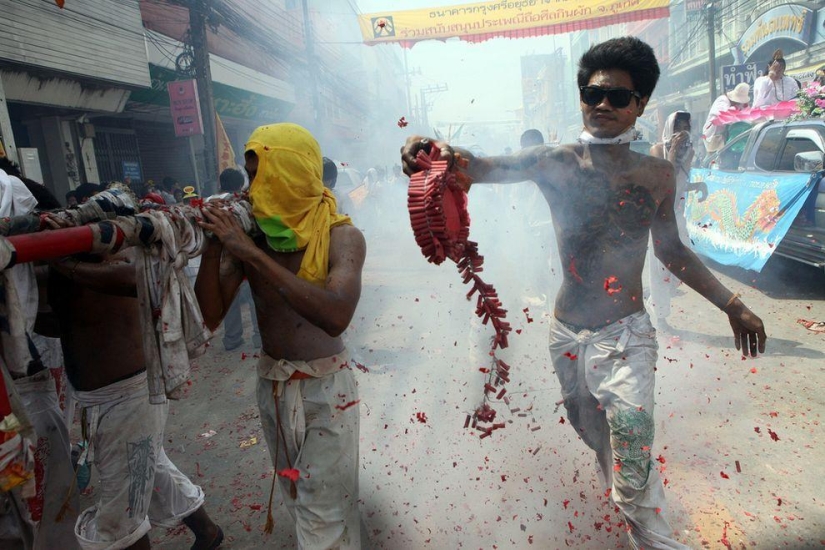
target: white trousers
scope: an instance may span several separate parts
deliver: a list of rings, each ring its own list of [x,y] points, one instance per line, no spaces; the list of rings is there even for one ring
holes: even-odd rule
[[[654,370],[657,358],[655,331],[646,312],[641,311],[595,331],[585,330],[575,332],[556,319],[551,320],[549,347],[555,370],[561,384],[562,394],[570,423],[588,446],[595,451],[606,485],[612,488],[612,497],[630,526],[629,539],[633,549],[689,549],[672,539],[672,530],[665,518],[665,499],[663,487],[656,468],[651,465],[651,449],[654,437]]]
[[[17,491],[11,492],[20,505],[18,509],[24,511],[24,520],[31,528],[33,535],[32,550],[51,550],[57,548],[64,550],[72,550],[78,547],[72,535],[80,499],[75,491],[69,499],[69,511],[57,522],[57,517],[71,488],[74,474],[71,466],[69,434],[59,405],[55,382],[50,370],[46,369],[34,375],[15,380],[15,384],[37,437],[35,455],[35,495],[31,498],[22,498]]]
[[[168,404],[150,404],[146,372],[91,392],[74,391],[75,397],[83,415],[84,431],[87,435],[89,456],[99,475],[98,502],[81,513],[75,527],[75,534],[83,550],[116,550],[126,548],[138,541],[154,526],[172,528],[203,505],[204,497],[201,487],[195,485],[168,459],[163,448],[163,435],[168,409]]]
[[[340,549],[360,549],[360,517],[358,509],[358,457],[360,406],[351,403],[358,400],[357,389],[353,373],[346,367],[335,373],[318,378],[280,382],[258,377],[257,396],[263,430],[276,472],[292,467],[300,471],[300,477],[296,482],[297,498],[291,497],[291,481],[279,476],[281,493],[288,511],[295,521],[298,548],[311,550]],[[295,395],[301,403],[295,403]],[[276,392],[278,410],[276,414]]]

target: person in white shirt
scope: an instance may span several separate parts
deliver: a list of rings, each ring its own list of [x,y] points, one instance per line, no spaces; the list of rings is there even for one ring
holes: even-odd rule
[[[749,96],[750,86],[746,83],[740,83],[732,90],[718,97],[711,106],[710,111],[703,127],[703,139],[706,151],[712,153],[722,148],[725,143],[725,127],[713,125],[712,122],[720,113],[733,109],[740,110],[746,108],[749,102]]]
[[[786,62],[782,55],[782,50],[777,50],[774,54],[773,58],[768,67],[768,74],[757,78],[754,84],[754,96],[753,107],[756,108],[773,105],[785,101],[791,100],[795,98],[799,89],[799,85],[796,80],[785,75]]]

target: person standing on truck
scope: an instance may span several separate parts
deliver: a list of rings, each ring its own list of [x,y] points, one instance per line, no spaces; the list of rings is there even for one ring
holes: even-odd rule
[[[800,87],[798,82],[794,79],[785,75],[786,62],[781,49],[775,51],[772,59],[767,68],[768,74],[757,78],[754,83],[754,95],[753,108],[774,105],[781,102],[795,99]]]
[[[726,128],[722,126],[713,125],[712,122],[720,113],[728,111],[732,109],[741,110],[748,106],[750,87],[747,83],[740,83],[732,90],[719,96],[712,105],[709,113],[702,130],[703,143],[708,154],[715,152],[722,148],[726,141]]]

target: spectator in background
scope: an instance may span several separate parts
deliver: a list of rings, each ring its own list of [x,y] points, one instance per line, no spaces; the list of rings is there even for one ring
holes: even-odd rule
[[[349,189],[346,188],[346,182],[344,190],[340,189],[336,192],[335,189],[338,179],[339,173],[337,165],[335,161],[323,156],[323,172],[322,179],[324,186],[333,191],[337,202],[338,211],[349,216],[353,215],[355,211],[355,207],[348,193]],[[347,175],[344,182],[349,181]]]
[[[667,159],[675,168],[676,189],[675,194],[674,211],[680,239],[685,246],[690,245],[686,224],[685,211],[686,194],[688,190],[689,173],[694,154],[690,137],[691,129],[691,117],[688,111],[676,111],[667,117],[662,135],[662,142],[654,144],[650,149],[650,156]],[[648,263],[650,279],[650,297],[657,319],[656,328],[660,330],[671,330],[667,320],[671,310],[671,300],[676,294],[680,281],[654,256],[652,242],[648,252]]]
[[[822,66],[816,70],[815,77],[814,81],[818,83],[819,85],[824,86],[825,86],[825,65]]]
[[[176,204],[178,201],[173,193],[173,192],[177,187],[177,181],[173,178],[167,176],[163,178],[161,184],[157,190],[161,195],[167,205]]]
[[[703,127],[703,140],[707,153],[712,153],[717,151],[723,147],[726,141],[726,128],[723,126],[717,126],[712,124],[713,120],[721,113],[732,109],[741,110],[748,106],[750,87],[747,83],[740,83],[732,90],[718,97],[712,105],[710,111]]]
[[[75,189],[75,193],[76,199],[78,204],[83,204],[89,200],[93,196],[102,191],[102,187],[98,184],[92,183],[84,183],[79,186]]]
[[[334,189],[337,182],[338,174],[338,170],[334,161],[326,157],[323,157],[323,172],[322,179],[324,186],[330,189]]]
[[[774,52],[773,58],[767,67],[767,74],[756,79],[754,83],[754,96],[753,107],[756,108],[773,105],[781,102],[795,99],[800,87],[798,82],[794,79],[785,75],[786,62],[783,56],[782,50],[779,49]]]
[[[241,171],[235,168],[227,168],[219,175],[219,183],[221,192],[227,194],[227,196],[236,194],[241,192],[245,182],[245,179]]]
[[[409,184],[409,179],[403,172],[401,166],[396,164],[392,168],[392,174],[388,177],[387,182],[390,186],[401,183],[405,186]]]
[[[57,199],[43,184],[25,177],[17,164],[13,162],[5,156],[0,156],[0,169],[10,176],[16,178],[21,181],[38,202],[37,209],[41,211],[57,209],[62,206]]]
[[[78,205],[76,194],[74,190],[72,190],[65,194],[66,204],[67,208],[76,208]]]
[[[520,145],[522,149],[533,146],[540,145],[544,145],[544,138],[542,134],[539,130],[535,129],[527,129],[521,136],[520,141]]]

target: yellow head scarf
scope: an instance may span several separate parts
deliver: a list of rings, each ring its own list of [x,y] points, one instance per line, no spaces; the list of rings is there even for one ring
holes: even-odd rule
[[[258,127],[251,135],[245,149],[246,152],[254,152],[258,158],[257,172],[250,188],[250,199],[256,221],[266,236],[269,247],[278,252],[290,252],[306,250],[298,276],[315,284],[324,285],[328,272],[330,231],[334,226],[352,222],[348,216],[338,214],[336,200],[330,191],[324,187],[322,180],[323,167],[320,147],[309,131],[298,125],[287,122]]]

